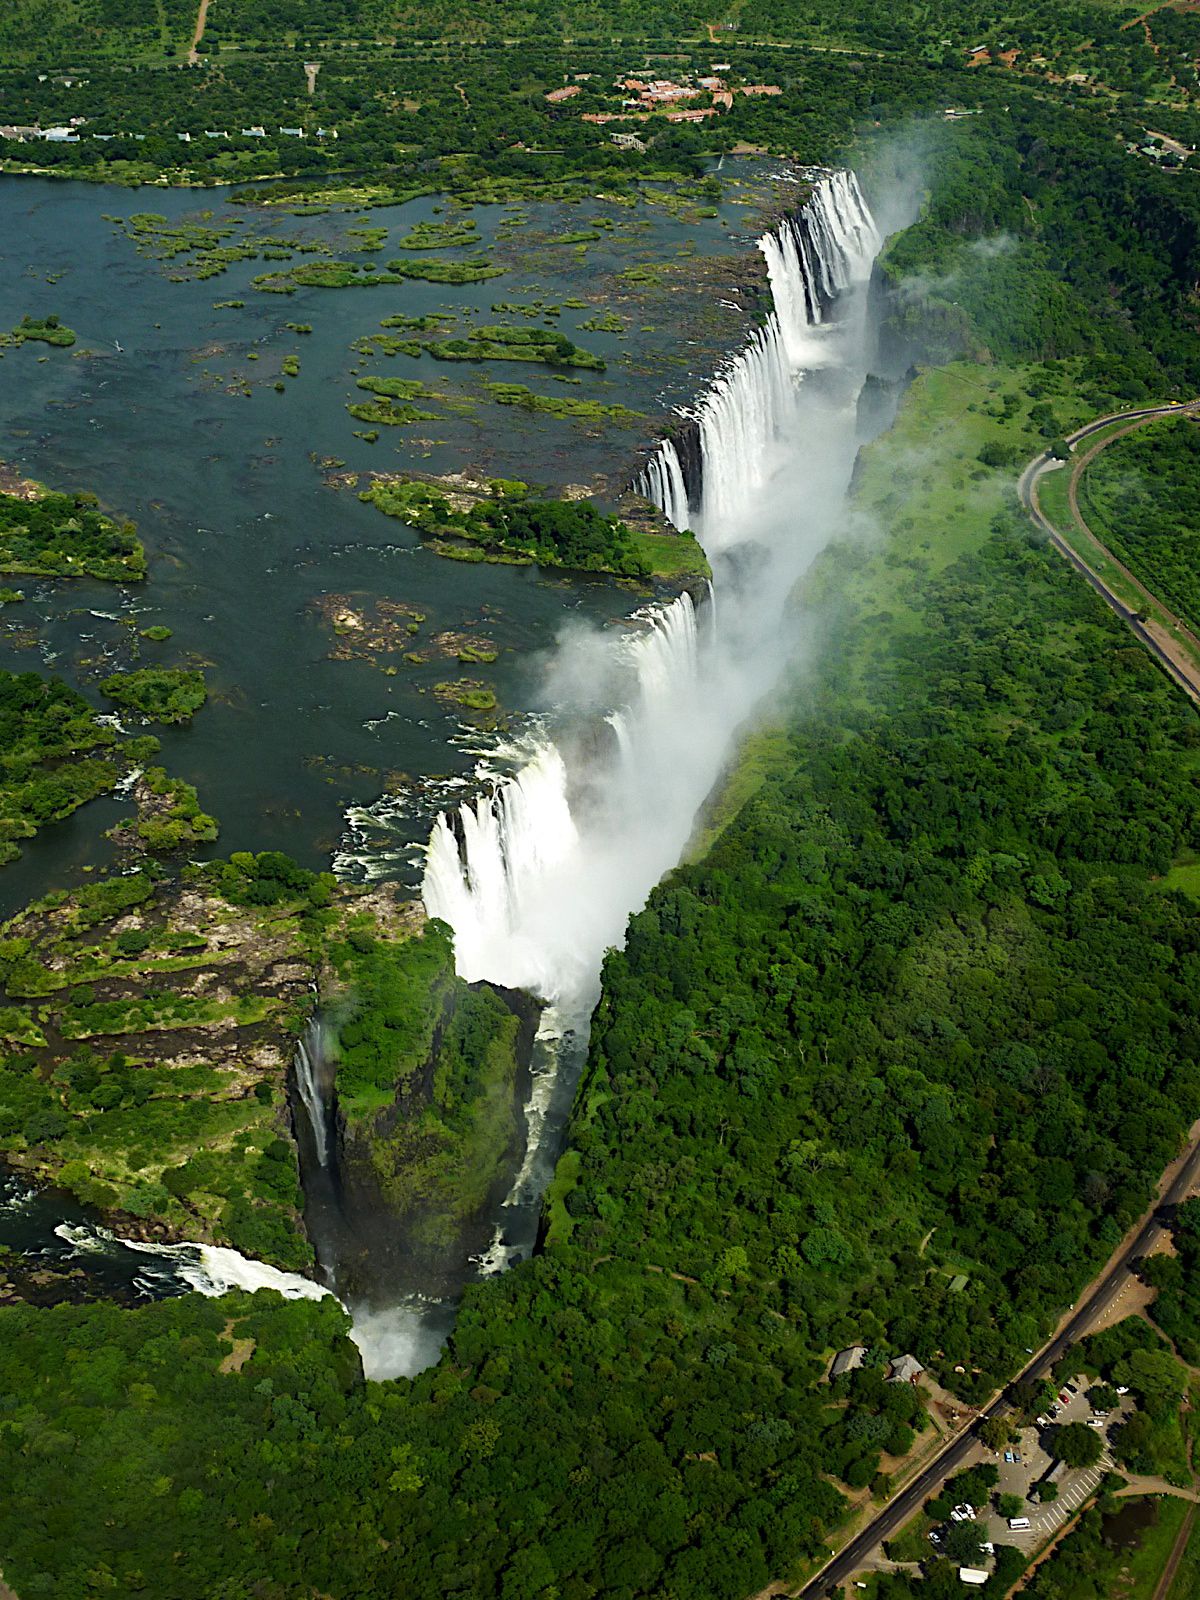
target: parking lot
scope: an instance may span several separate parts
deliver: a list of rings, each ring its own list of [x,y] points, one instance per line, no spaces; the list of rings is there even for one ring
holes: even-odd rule
[[[1020,1456],[1020,1461],[1006,1462],[1005,1451],[985,1453],[984,1459],[996,1464],[1000,1474],[996,1493],[1015,1494],[1027,1502],[1024,1513],[1032,1524],[1028,1530],[1010,1530],[1008,1523],[991,1508],[978,1520],[985,1529],[984,1538],[992,1543],[1012,1543],[1028,1553],[1038,1547],[1060,1527],[1095,1490],[1102,1477],[1113,1465],[1107,1438],[1109,1428],[1117,1426],[1132,1408],[1131,1396],[1122,1397],[1120,1408],[1112,1411],[1096,1430],[1104,1448],[1097,1465],[1084,1469],[1065,1469],[1055,1480],[1059,1496],[1047,1506],[1029,1502],[1029,1493],[1054,1466],[1053,1439],[1056,1426],[1072,1422],[1088,1424],[1094,1416],[1085,1395],[1093,1381],[1082,1375],[1071,1380],[1078,1389],[1048,1425],[1023,1427],[1008,1448],[1009,1452]]]

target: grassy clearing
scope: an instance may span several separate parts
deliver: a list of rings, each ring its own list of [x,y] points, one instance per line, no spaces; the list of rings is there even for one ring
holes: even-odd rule
[[[582,1152],[570,1148],[560,1159],[547,1192],[545,1206],[548,1219],[548,1230],[546,1243],[558,1245],[568,1241],[575,1224],[566,1204],[568,1195],[577,1187],[582,1161]]]
[[[1183,892],[1200,902],[1200,858],[1193,854],[1180,859],[1168,872],[1163,879],[1164,887]]]
[[[1164,1496],[1157,1502],[1157,1518],[1153,1525],[1147,1529],[1138,1547],[1121,1565],[1129,1570],[1122,1574],[1119,1585],[1114,1591],[1121,1595],[1121,1600],[1152,1600],[1189,1507],[1185,1500]]]
[[[787,769],[791,741],[784,730],[775,728],[756,731],[745,739],[733,764],[707,807],[685,855],[687,863],[701,860],[747,802],[771,774]]]
[[[702,547],[691,533],[666,534],[652,534],[633,529],[635,549],[654,575],[661,577],[678,577],[697,576],[705,578],[711,577],[711,569]]]

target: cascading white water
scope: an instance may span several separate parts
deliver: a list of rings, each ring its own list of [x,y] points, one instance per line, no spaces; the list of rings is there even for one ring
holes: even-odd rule
[[[615,735],[598,802],[595,772],[574,773],[560,743],[543,731],[513,777],[495,783],[488,794],[439,818],[429,843],[423,889],[426,906],[454,929],[458,970],[471,981],[485,978],[537,993],[576,1022],[587,1016],[604,948],[621,940],[627,917],[682,850],[697,810],[715,781],[735,728],[782,669],[771,631],[791,584],[831,531],[821,512],[839,502],[854,450],[848,407],[835,418],[839,443],[832,455],[818,436],[831,425],[829,400],[800,417],[801,373],[789,358],[798,330],[816,325],[825,305],[867,279],[880,239],[853,174],[837,172],[816,180],[800,214],[762,240],[777,308],[740,354],[720,372],[696,409],[704,470],[699,520],[705,545],[735,602],[728,627],[716,629],[709,649],[698,649],[695,606],[688,595],[650,613],[645,629],[623,646],[631,680],[628,703],[608,716]],[[683,474],[675,448],[665,440],[646,473],[673,521],[682,518]],[[773,504],[765,492],[774,475],[794,470],[803,459],[807,504]],[[859,321],[842,316],[831,328],[827,362],[847,367]],[[754,576],[720,573],[723,557],[759,547]],[[795,537],[808,516],[820,539]],[[575,792],[586,788],[590,800],[580,811]]]
[[[562,902],[583,841],[572,810],[568,765],[556,742],[544,732],[533,738],[531,752],[514,777],[497,782],[490,792],[438,819],[429,843],[422,895],[428,910],[454,928],[457,970],[470,982],[486,978],[509,987],[528,989],[553,1003],[570,1007],[585,998],[592,953],[577,961],[554,931],[571,912]],[[695,607],[686,592],[669,605],[642,613],[643,630],[623,641],[631,704],[611,717],[619,755],[609,781],[617,790],[635,780],[641,744],[629,730],[661,719],[678,685],[695,677],[697,634]]]
[[[328,1117],[322,1081],[322,1069],[328,1049],[327,1031],[319,1016],[313,1016],[309,1021],[302,1036],[298,1041],[294,1058],[294,1068],[297,1090],[311,1129],[316,1157],[321,1168],[328,1165],[329,1147]]]
[[[856,401],[865,372],[865,285],[879,239],[852,174],[833,173],[815,182],[796,229],[786,224],[761,241],[777,307],[740,355],[721,370],[695,410],[700,492],[690,502],[682,458],[671,441],[663,441],[638,484],[678,526],[695,526],[710,557],[722,607],[704,606],[709,622],[701,629],[689,595],[642,615],[640,630],[612,647],[563,639],[558,658],[563,683],[608,681],[614,655],[626,687],[609,700],[611,737],[602,745],[543,729],[524,752],[506,752],[518,769],[475,801],[439,818],[428,845],[423,890],[427,910],[452,926],[459,974],[528,990],[547,1000],[527,1119],[527,1151],[490,1249],[477,1262],[483,1272],[501,1270],[533,1242],[538,1199],[551,1173],[568,1090],[561,1062],[580,1060],[605,949],[622,943],[629,916],[680,857],[738,734],[806,644],[788,599],[799,577],[836,531],[856,448]],[[412,1371],[429,1359],[428,1345],[415,1354],[413,1306],[362,1311],[364,1358],[373,1377]],[[820,360],[810,358],[800,334],[823,321]],[[820,384],[799,382],[810,365],[824,368]],[[560,711],[569,726],[572,698],[564,693]],[[838,298],[836,318],[824,315]]]
[[[689,506],[687,489],[682,466],[675,444],[669,439],[663,439],[638,481],[638,490],[662,509],[665,515],[673,525],[682,530],[689,526]]]
[[[273,1289],[287,1298],[320,1299],[332,1293],[329,1289],[299,1274],[289,1272],[247,1257],[232,1248],[192,1242],[169,1244],[123,1238],[99,1224],[62,1223],[53,1231],[80,1254],[102,1253],[116,1247],[164,1261],[172,1275],[203,1295],[216,1297],[235,1289],[251,1293],[261,1289]]]
[[[701,478],[699,494],[689,492],[674,442],[663,439],[639,476],[637,487],[676,527],[697,529],[711,555],[732,533],[758,484],[768,476],[778,444],[789,436],[794,420],[796,374],[840,360],[838,352],[814,333],[824,322],[825,307],[868,276],[881,240],[853,172],[841,171],[821,175],[812,187],[799,216],[789,217],[757,242],[766,262],[774,311],[744,351],[719,373],[694,412],[700,442]]]
[[[770,463],[781,439],[787,435],[794,420],[796,390],[777,316],[773,313],[739,357],[719,376],[706,395],[698,416],[703,470],[701,503],[691,519],[711,557],[735,539],[755,489],[768,477]]]

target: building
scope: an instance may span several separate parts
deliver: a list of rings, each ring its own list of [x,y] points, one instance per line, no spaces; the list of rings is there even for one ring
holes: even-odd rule
[[[249,128],[243,128],[241,131],[242,136],[248,138],[262,138],[266,137],[265,128],[260,125],[256,125]]]
[[[570,84],[546,93],[544,97],[549,104],[558,104],[566,101],[581,93],[579,84]]]
[[[891,1363],[889,1375],[887,1381],[891,1383],[907,1383],[916,1384],[921,1374],[925,1369],[915,1356],[906,1353]]]
[[[300,128],[293,128],[280,126],[278,130],[281,135],[302,138],[306,136],[304,130]]]
[[[756,85],[744,85],[739,88],[738,92],[746,96],[779,96],[782,92],[780,86],[774,85],[754,84]]]
[[[666,114],[666,120],[671,123],[690,122],[698,122],[717,114],[714,107],[672,111]]]
[[[633,150],[644,153],[647,147],[643,140],[636,134],[631,132],[616,132],[609,135],[610,140],[619,148],[625,150]]]
[[[831,1380],[851,1371],[857,1370],[863,1366],[867,1352],[865,1346],[852,1346],[837,1353],[832,1362],[829,1375]]]

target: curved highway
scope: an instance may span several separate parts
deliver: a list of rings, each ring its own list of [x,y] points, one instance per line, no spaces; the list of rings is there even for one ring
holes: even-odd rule
[[[1037,484],[1043,473],[1050,469],[1052,458],[1045,452],[1026,465],[1017,483],[1018,495],[1023,506],[1050,541],[1129,628],[1176,684],[1195,702],[1200,704],[1200,677],[1167,651],[1142,620],[1139,613],[1131,610],[1047,519],[1038,503]],[[1198,406],[1200,399],[1183,403],[1174,403],[1107,415],[1097,419],[1067,436],[1067,443],[1074,445],[1095,433],[1119,423],[1135,424],[1162,416],[1177,415]],[[1101,550],[1105,548],[1093,533],[1092,538]],[[1154,599],[1144,585],[1139,585],[1150,598]],[[1110,552],[1104,551],[1118,565]]]

